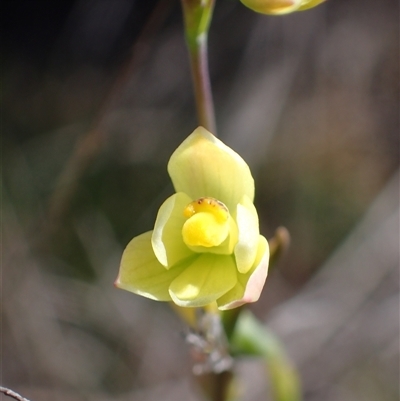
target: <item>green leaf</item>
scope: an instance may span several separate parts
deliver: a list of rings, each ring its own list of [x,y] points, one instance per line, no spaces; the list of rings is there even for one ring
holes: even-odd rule
[[[241,313],[237,321],[234,332],[231,338],[231,345],[234,352],[239,355],[256,355],[264,358],[269,375],[273,397],[273,401],[302,401],[301,388],[299,378],[297,372],[288,358],[278,338],[256,319],[252,313],[246,311]]]

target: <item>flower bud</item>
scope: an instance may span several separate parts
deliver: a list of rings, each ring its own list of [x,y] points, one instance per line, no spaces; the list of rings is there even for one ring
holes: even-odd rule
[[[240,0],[244,5],[256,12],[264,14],[277,15],[287,14],[292,12],[305,10],[316,6],[326,0]]]

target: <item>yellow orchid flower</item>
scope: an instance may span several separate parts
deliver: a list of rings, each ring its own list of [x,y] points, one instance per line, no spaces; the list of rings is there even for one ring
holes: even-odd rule
[[[240,0],[243,4],[254,11],[264,14],[278,15],[290,13],[297,11],[302,11],[316,6],[320,4],[326,0]]]
[[[220,310],[235,308],[245,303],[257,301],[264,285],[268,270],[269,250],[267,240],[259,234],[259,225],[257,212],[253,204],[254,192],[254,181],[249,168],[242,158],[204,128],[200,126],[181,144],[171,157],[168,164],[168,171],[177,192],[167,199],[160,207],[153,230],[133,238],[124,251],[121,262],[119,274],[115,283],[118,287],[158,301],[172,301],[179,306],[188,307],[200,307],[216,302]]]

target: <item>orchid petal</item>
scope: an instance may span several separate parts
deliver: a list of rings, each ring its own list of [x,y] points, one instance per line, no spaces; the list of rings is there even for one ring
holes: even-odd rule
[[[223,241],[220,245],[213,247],[209,248],[202,246],[188,246],[188,248],[197,253],[211,253],[223,255],[231,255],[238,240],[238,229],[236,224],[233,218],[229,219],[230,232],[228,236],[225,241]]]
[[[237,206],[237,210],[236,221],[239,235],[237,244],[235,247],[234,252],[238,270],[241,273],[247,273],[254,263],[257,254],[259,231],[259,223],[257,211],[253,204],[247,196],[244,196],[241,202]]]
[[[185,193],[194,200],[203,197],[212,197],[224,203],[230,211],[234,211],[242,196],[246,194],[251,201],[254,197],[254,181],[248,166],[242,158],[203,127],[198,127],[177,149],[172,155],[168,164],[168,170],[176,191]]]
[[[168,269],[180,261],[190,256],[192,252],[185,244],[182,237],[182,227],[186,220],[183,214],[184,209],[191,200],[185,193],[176,193],[167,199],[161,206],[158,212],[152,237],[152,244],[154,253],[161,264]]]
[[[217,300],[219,310],[233,309],[247,303],[256,302],[259,298],[262,290],[268,273],[269,255],[269,248],[267,240],[262,236],[260,234],[259,238],[257,254],[254,265],[248,273],[244,274],[238,274],[238,280],[236,284],[232,289]]]
[[[182,229],[182,236],[185,243],[189,246],[201,246],[208,248],[218,246],[226,240],[229,234],[230,228],[229,221],[221,223],[210,213],[201,212],[195,214],[186,221]]]
[[[151,243],[152,232],[150,231],[133,238],[127,246],[122,256],[119,274],[115,282],[115,286],[151,299],[161,301],[171,301],[168,289],[171,283],[185,268],[186,264],[175,266],[168,271],[159,262],[154,253]]]
[[[234,259],[230,256],[217,255],[208,253],[202,254],[191,263],[171,284],[169,290],[172,299],[178,306],[193,307],[198,307],[206,305],[216,300],[234,287],[237,281],[237,273]]]

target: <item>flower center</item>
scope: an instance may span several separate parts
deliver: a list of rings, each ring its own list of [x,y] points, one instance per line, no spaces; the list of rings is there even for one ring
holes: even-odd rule
[[[182,229],[183,241],[189,246],[195,246],[212,247],[220,245],[227,237],[230,231],[230,223],[229,225],[230,215],[228,209],[224,204],[216,199],[209,197],[204,197],[194,201],[187,205],[183,212],[184,216],[188,218],[184,224]]]

